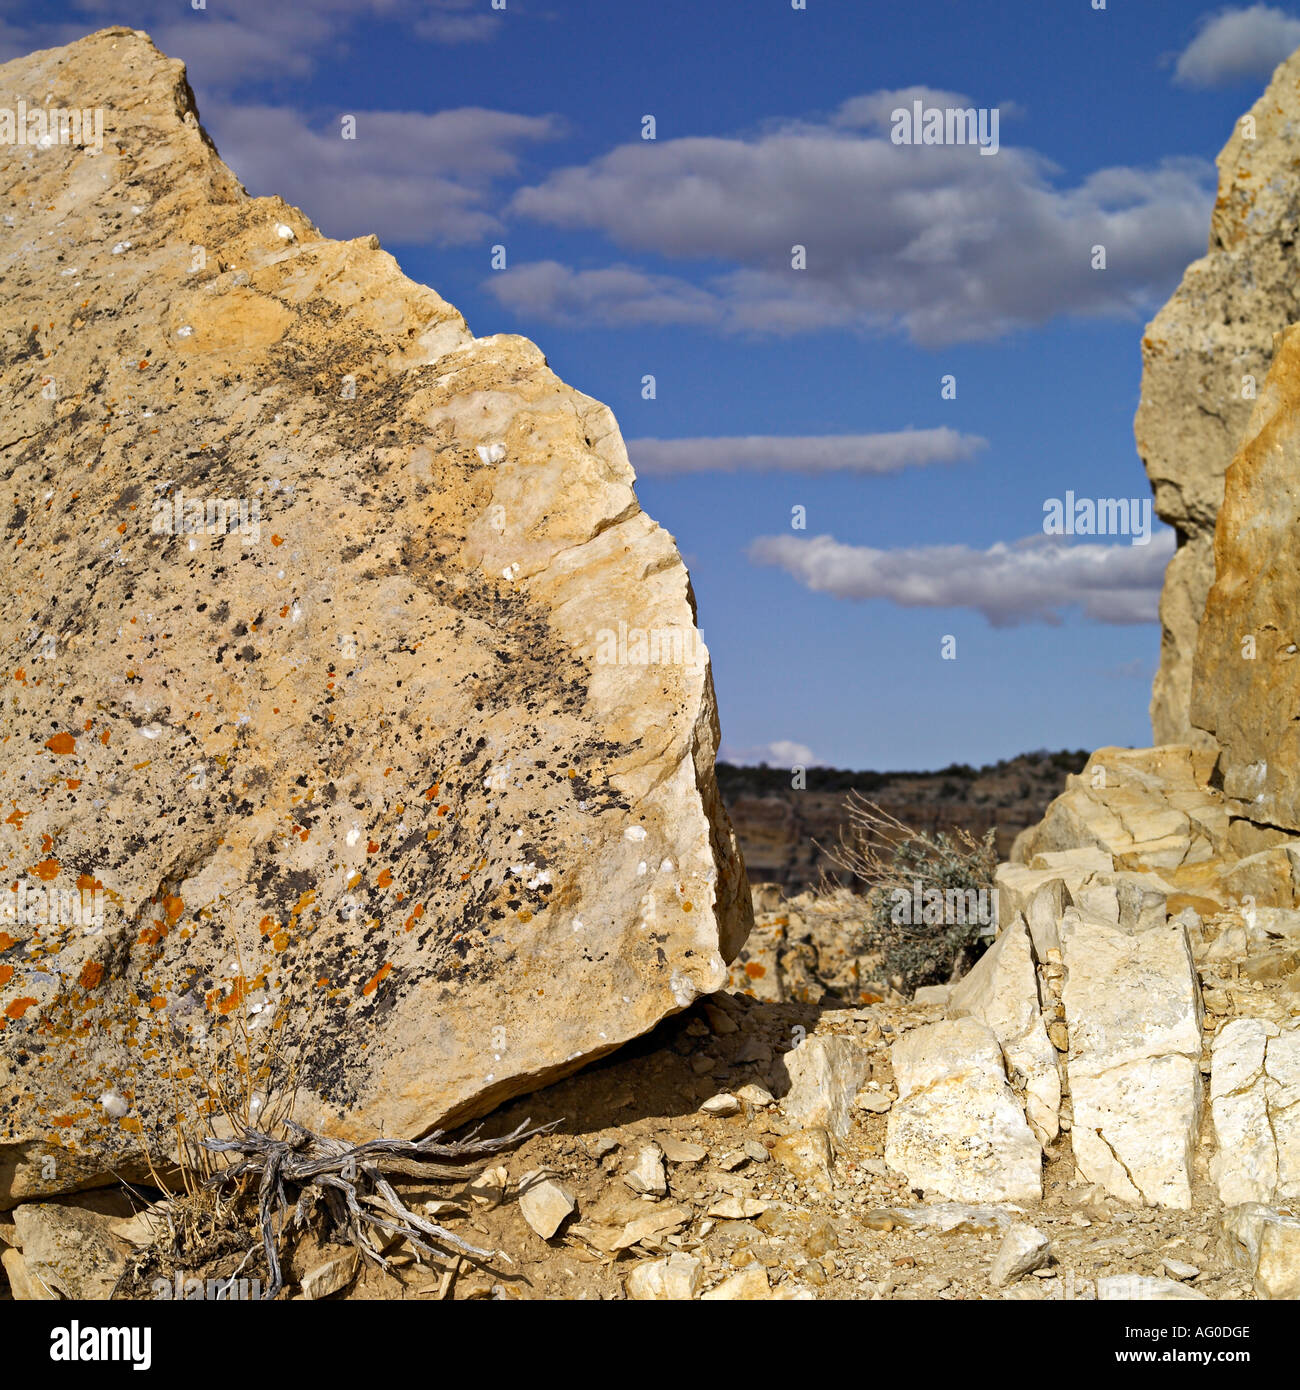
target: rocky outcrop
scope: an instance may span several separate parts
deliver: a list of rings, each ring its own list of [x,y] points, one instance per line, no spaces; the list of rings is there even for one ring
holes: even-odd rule
[[[865,898],[844,888],[821,894],[806,892],[786,901],[778,884],[755,884],[753,892],[755,927],[730,969],[730,986],[765,1001],[818,1003],[830,997],[846,1003],[871,1004],[897,993],[889,981],[882,952],[872,946],[869,924],[869,906]]]
[[[0,1204],[105,1180],[170,1141],[175,1094],[190,1115],[249,1037],[252,1113],[292,1083],[300,1121],[337,1135],[412,1135],[471,1116],[605,1054],[721,985],[750,924],[744,873],[713,778],[718,719],[688,577],[672,539],[639,509],[623,443],[609,410],[556,379],[536,346],[517,337],[474,338],[452,306],[402,274],[373,238],[334,243],[279,199],[250,199],[202,132],[183,70],[136,31],[119,28],[0,67],[0,106],[102,108],[103,150],[54,141],[0,146],[5,433],[5,579],[0,604],[5,753],[0,765],[6,919],[0,923]]]
[[[1300,282],[1295,278],[1293,248],[1300,230],[1300,186],[1294,171],[1300,152],[1300,53],[1279,66],[1266,92],[1237,124],[1218,158],[1219,183],[1207,256],[1189,266],[1177,291],[1149,326],[1144,337],[1141,399],[1135,422],[1136,443],[1153,490],[1157,514],[1177,530],[1179,547],[1167,570],[1161,601],[1162,648],[1150,709],[1155,743],[1212,744],[1189,711],[1199,622],[1215,572],[1213,539],[1228,466],[1241,442],[1274,351],[1274,335],[1300,317]]]
[[[1297,578],[1295,496],[1300,453],[1300,326],[1283,335],[1246,440],[1233,462],[1215,536],[1215,578],[1199,633],[1192,710],[1194,721],[1213,733],[1222,750],[1220,760],[1223,790],[1255,821],[1300,830],[1300,758],[1294,732],[1300,716],[1300,681],[1291,670],[1300,651],[1300,582]]]

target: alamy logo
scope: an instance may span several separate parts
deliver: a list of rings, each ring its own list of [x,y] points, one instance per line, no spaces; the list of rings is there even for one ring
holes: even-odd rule
[[[598,665],[668,665],[702,667],[707,660],[707,652],[700,632],[692,627],[630,628],[626,622],[620,620],[617,631],[608,628],[597,631],[595,660]]]
[[[891,141],[896,145],[978,145],[981,156],[995,155],[999,149],[1000,108],[954,108],[926,107],[921,100],[914,100],[911,108],[901,107],[891,111]]]
[[[895,925],[932,926],[978,925],[995,930],[998,922],[998,889],[991,889],[925,888],[918,879],[909,889],[901,886],[890,891],[893,902],[890,919]]]
[[[254,542],[260,540],[260,501],[255,498],[186,498],[179,487],[173,496],[153,499],[150,532],[156,535],[222,535],[236,533]]]
[[[119,1327],[83,1327],[75,1320],[67,1327],[55,1327],[51,1332],[50,1359],[54,1361],[131,1361],[135,1370],[148,1370],[151,1365],[151,1328]]]
[[[1043,503],[1044,514],[1043,529],[1047,535],[1128,535],[1133,545],[1146,545],[1151,539],[1152,500],[1148,498],[1076,498],[1074,491],[1067,491],[1064,499],[1050,498]]]
[[[19,100],[16,109],[0,107],[0,144],[45,148],[55,145],[79,145],[96,154],[103,150],[104,112],[102,108],[71,109],[39,107],[29,109],[25,101]]]
[[[104,923],[104,892],[102,888],[53,888],[19,878],[15,889],[0,894],[0,922],[8,921],[23,926],[81,927],[91,931],[102,930]]]
[[[257,1278],[234,1277],[201,1279],[196,1277],[188,1277],[178,1271],[172,1281],[165,1278],[154,1279],[151,1286],[154,1298],[160,1301],[256,1301],[262,1298],[262,1282]]]

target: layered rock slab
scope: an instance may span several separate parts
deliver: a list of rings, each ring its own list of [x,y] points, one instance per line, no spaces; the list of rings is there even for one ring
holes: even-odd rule
[[[146,1144],[165,1147],[176,1092],[197,1108],[228,1038],[246,1027],[268,1091],[295,1083],[299,1120],[344,1135],[415,1134],[471,1116],[604,1054],[721,984],[750,923],[744,872],[712,778],[718,719],[688,578],[671,537],[640,511],[618,426],[607,408],[560,383],[532,343],[508,335],[476,340],[435,292],[406,280],[373,239],[333,243],[281,200],[248,198],[201,129],[183,70],[136,30],[114,29],[0,67],[0,104],[104,108],[104,147],[1,146],[0,290],[5,296],[5,576],[0,598],[4,743],[0,763],[3,876],[58,906],[54,925],[24,900],[0,926],[0,1205],[130,1172]],[[100,909],[78,922],[60,907],[81,896]]]
[[[1156,513],[1178,531],[1179,546],[1167,569],[1161,599],[1162,656],[1150,703],[1155,743],[1212,743],[1189,715],[1198,628],[1215,571],[1213,539],[1228,466],[1247,429],[1254,400],[1274,354],[1274,335],[1300,318],[1300,284],[1295,275],[1292,248],[1300,231],[1300,183],[1295,172],[1300,155],[1300,57],[1298,53],[1279,66],[1264,94],[1237,124],[1218,158],[1218,196],[1212,213],[1208,254],[1188,267],[1181,284],[1144,333],[1141,398],[1135,421],[1136,444],[1153,490]]]
[[[1067,790],[1052,802],[1042,822],[1019,836],[1015,852],[1024,865],[999,868],[999,886],[1011,890],[1001,912],[1025,910],[1031,925],[1041,930],[1051,904],[1043,902],[1037,916],[1029,914],[1030,896],[1055,874],[1071,890],[1090,874],[1113,872],[1127,899],[1139,891],[1152,902],[1163,895],[1170,913],[1191,906],[1204,915],[1231,908],[1248,899],[1260,907],[1291,908],[1296,900],[1297,846],[1295,836],[1275,824],[1259,826],[1244,814],[1242,805],[1215,785],[1215,752],[1182,744],[1149,749],[1104,748],[1094,752],[1082,772],[1067,779]]]

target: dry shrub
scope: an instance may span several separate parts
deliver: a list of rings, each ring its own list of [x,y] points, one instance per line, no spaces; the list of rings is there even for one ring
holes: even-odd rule
[[[981,954],[996,927],[962,911],[946,911],[941,922],[901,920],[900,903],[938,892],[945,903],[966,902],[968,893],[988,893],[990,902],[998,862],[992,829],[979,841],[967,831],[929,833],[915,830],[861,794],[852,790],[845,802],[848,824],[841,827],[838,843],[826,851],[836,865],[860,883],[869,903],[866,930],[868,949],[881,953],[885,974],[908,990],[945,981],[967,970]]]

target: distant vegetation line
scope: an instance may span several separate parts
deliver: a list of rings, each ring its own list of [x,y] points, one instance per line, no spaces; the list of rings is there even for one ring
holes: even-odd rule
[[[909,782],[932,782],[939,778],[952,785],[949,796],[962,800],[963,784],[986,778],[1028,773],[1060,777],[1081,771],[1089,755],[1086,750],[1036,751],[977,767],[956,762],[940,769],[920,771],[894,771],[852,770],[815,766],[807,767],[806,790],[810,792],[847,792],[854,789],[867,793]],[[755,766],[718,762],[717,779],[723,796],[783,794],[791,790],[791,769],[760,764]]]

